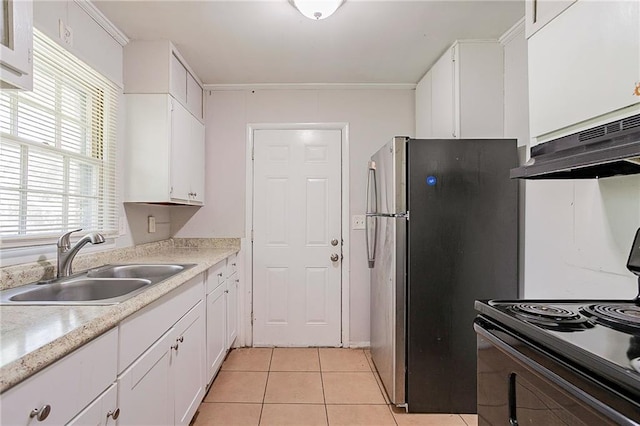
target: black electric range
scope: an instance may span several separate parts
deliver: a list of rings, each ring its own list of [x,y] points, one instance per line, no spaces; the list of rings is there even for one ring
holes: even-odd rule
[[[475,301],[475,307],[479,314],[474,324],[478,339],[478,412],[480,425],[517,424],[563,425],[640,424],[640,297],[633,300],[501,300]],[[627,268],[640,277],[640,228],[636,234]]]

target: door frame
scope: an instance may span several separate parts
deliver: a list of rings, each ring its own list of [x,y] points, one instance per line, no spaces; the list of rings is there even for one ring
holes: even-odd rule
[[[253,183],[253,162],[254,130],[341,130],[341,230],[343,243],[342,248],[343,258],[341,262],[341,346],[346,347],[350,346],[349,323],[350,313],[349,309],[350,293],[349,277],[350,265],[350,255],[349,214],[350,210],[349,199],[349,124],[345,122],[333,122],[329,123],[247,123],[246,154],[246,181],[245,236],[246,240],[245,261],[245,279],[246,283],[243,300],[245,345],[253,346],[253,243],[252,239],[253,219],[253,196],[254,192]]]

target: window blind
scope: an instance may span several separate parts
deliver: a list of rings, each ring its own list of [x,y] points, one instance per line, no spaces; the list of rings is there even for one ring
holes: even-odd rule
[[[0,234],[3,244],[12,242],[27,245],[32,241],[57,237],[67,231],[80,228],[86,231],[98,231],[107,236],[117,234],[118,198],[116,176],[116,144],[118,96],[119,90],[117,86],[34,28],[34,89],[30,92],[1,90],[0,95]]]

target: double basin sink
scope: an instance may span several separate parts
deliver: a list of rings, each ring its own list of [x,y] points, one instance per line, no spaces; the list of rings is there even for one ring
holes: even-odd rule
[[[192,264],[127,264],[125,265],[107,265],[68,277],[23,286],[7,290],[0,291],[0,305],[108,305],[120,303],[173,276],[196,265]]]

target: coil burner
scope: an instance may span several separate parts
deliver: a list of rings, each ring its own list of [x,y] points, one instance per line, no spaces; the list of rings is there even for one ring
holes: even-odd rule
[[[551,330],[562,331],[579,331],[593,327],[593,324],[586,318],[579,313],[562,308],[545,304],[529,303],[513,304],[510,308],[518,318]]]
[[[628,331],[634,334],[640,334],[640,307],[631,303],[617,304],[612,304],[602,303],[585,306],[580,309],[580,312],[598,322],[617,330],[621,330]]]

